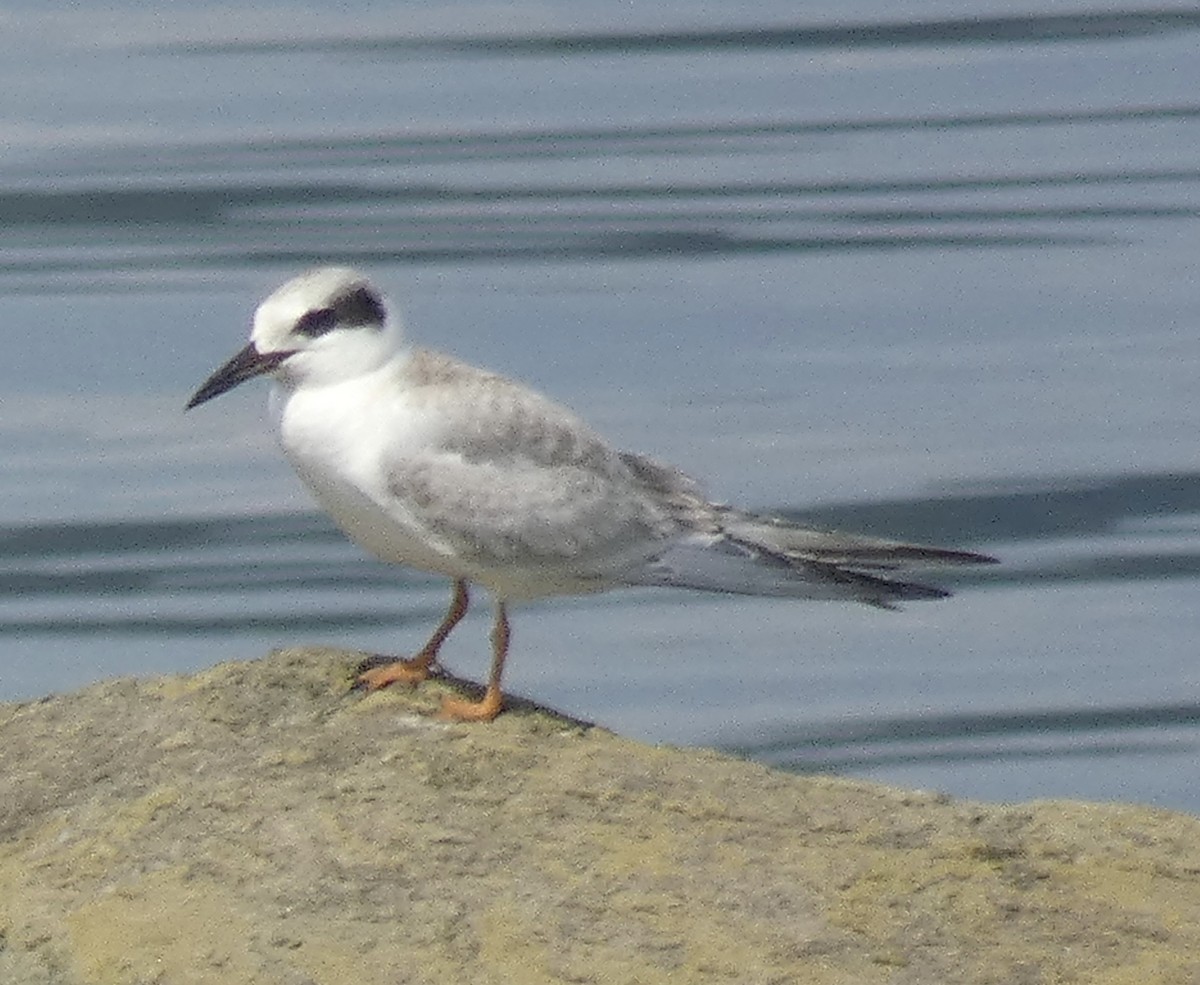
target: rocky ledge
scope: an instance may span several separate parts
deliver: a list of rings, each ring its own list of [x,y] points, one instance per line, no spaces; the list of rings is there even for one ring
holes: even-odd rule
[[[487,726],[447,725],[426,716],[448,683],[364,695],[347,690],[360,654],[313,649],[285,651],[189,676],[107,682],[73,694],[0,707],[0,983],[280,983],[755,983],[942,985],[1048,983],[1194,983],[1200,981],[1200,820],[1138,807],[1056,802],[994,807],[844,780],[792,776],[708,751],[649,747],[532,707],[519,707]]]

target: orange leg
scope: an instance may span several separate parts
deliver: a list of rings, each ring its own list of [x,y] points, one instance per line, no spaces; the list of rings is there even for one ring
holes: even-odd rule
[[[503,696],[501,690],[501,679],[508,648],[510,634],[505,605],[501,599],[496,601],[495,620],[491,634],[493,656],[489,680],[483,699],[477,702],[464,700],[444,699],[438,717],[444,720],[470,722],[484,722],[493,720],[499,715],[503,707]]]
[[[432,666],[436,660],[439,649],[455,626],[462,620],[468,610],[469,600],[466,581],[456,580],[454,584],[454,593],[448,612],[427,643],[417,655],[410,659],[403,659],[365,671],[356,679],[356,686],[371,690],[376,690],[396,682],[414,685],[428,678]]]

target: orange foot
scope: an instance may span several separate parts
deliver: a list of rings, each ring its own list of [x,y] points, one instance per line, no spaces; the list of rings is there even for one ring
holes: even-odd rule
[[[419,656],[411,659],[401,659],[363,672],[356,679],[354,687],[371,691],[383,688],[393,683],[401,683],[413,686],[427,679],[431,672],[432,657]]]
[[[481,701],[473,701],[445,698],[436,717],[444,721],[471,722],[488,722],[494,720],[503,709],[503,696],[498,688],[489,687]]]

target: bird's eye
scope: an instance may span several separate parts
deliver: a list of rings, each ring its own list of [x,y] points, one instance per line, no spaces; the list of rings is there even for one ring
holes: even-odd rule
[[[309,311],[298,321],[294,329],[295,333],[312,338],[318,337],[327,333],[338,326],[338,314],[331,308],[323,308]]]
[[[348,326],[370,326],[382,328],[385,321],[385,311],[382,302],[376,294],[366,287],[360,286],[334,299],[330,309],[336,312],[339,323]]]

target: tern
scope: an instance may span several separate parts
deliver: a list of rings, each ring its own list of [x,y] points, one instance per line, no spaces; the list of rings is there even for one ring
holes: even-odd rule
[[[694,480],[666,463],[616,448],[573,412],[509,378],[409,343],[379,291],[359,271],[323,266],[288,280],[257,307],[249,343],[205,380],[186,405],[189,410],[258,375],[274,379],[272,401],[284,453],[317,501],[349,538],[380,559],[444,576],[454,585],[449,610],[419,653],[364,672],[358,682],[369,689],[424,680],[434,671],[440,646],[468,610],[470,585],[483,586],[494,600],[491,672],[481,701],[445,699],[439,716],[458,721],[491,721],[503,709],[502,675],[510,644],[508,604],[542,597],[588,593],[626,586],[653,586],[798,599],[843,599],[891,609],[900,601],[944,598],[944,589],[889,576],[907,566],[992,563],[995,559],[975,553],[812,529],[711,502]]]

